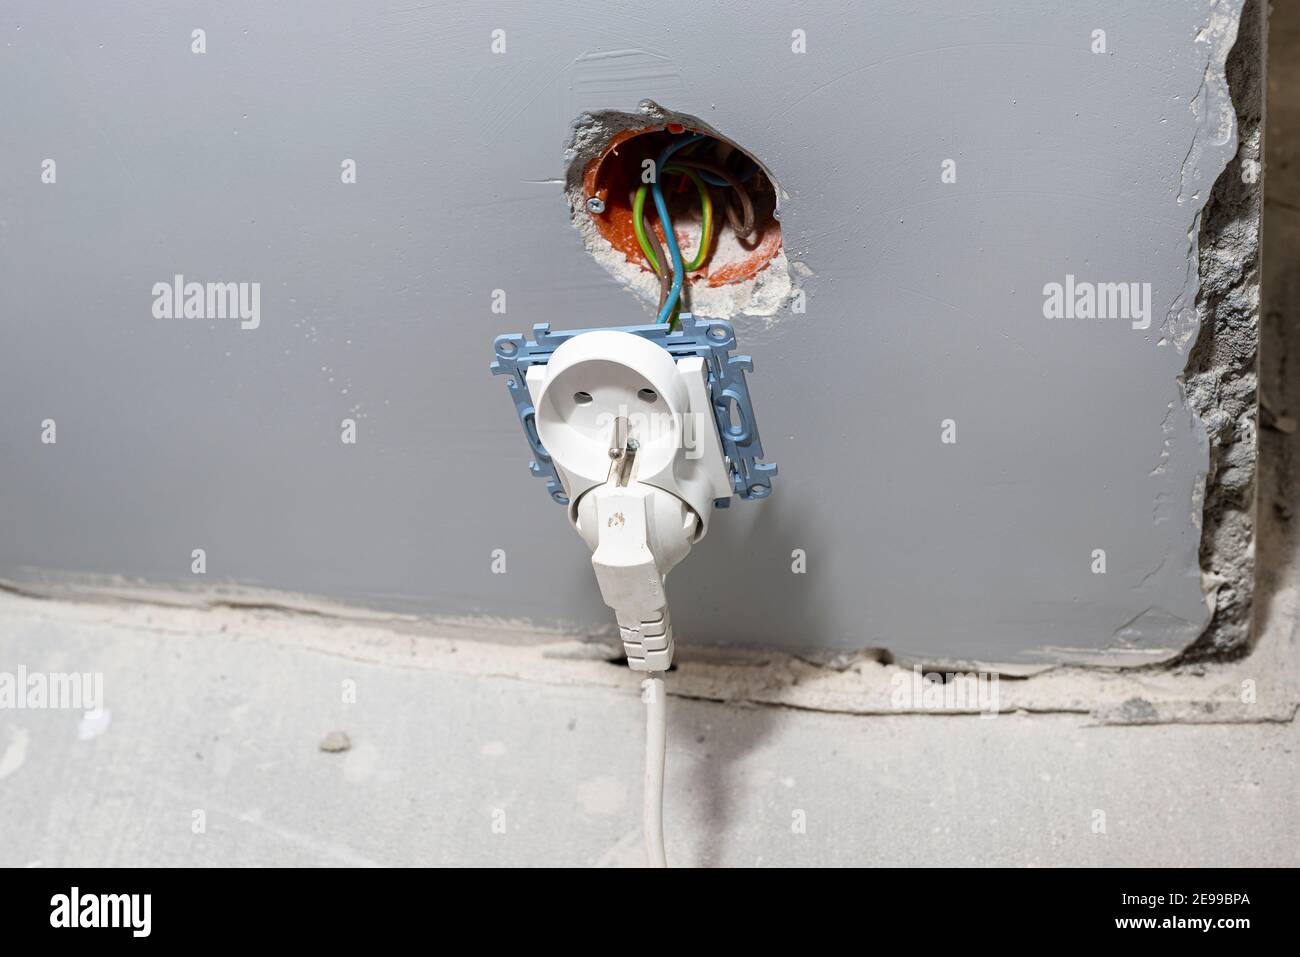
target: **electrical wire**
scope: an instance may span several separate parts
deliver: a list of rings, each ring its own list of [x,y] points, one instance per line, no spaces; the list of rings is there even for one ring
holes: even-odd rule
[[[666,698],[663,673],[651,673],[642,683],[642,696],[646,706],[646,757],[643,800],[643,823],[645,845],[649,867],[667,868],[663,831],[663,801],[667,727]]]
[[[696,187],[701,203],[701,237],[699,246],[695,255],[685,266],[687,273],[699,269],[707,257],[710,249],[713,227],[713,204],[710,191],[700,176],[692,170],[679,165],[675,162],[665,168],[664,173],[682,173],[691,180]]]
[[[755,214],[752,200],[740,179],[724,167],[716,164],[691,158],[680,158],[674,161],[676,165],[693,168],[701,171],[701,175],[711,174],[722,181],[722,184],[731,188],[742,208],[742,215],[737,215],[731,203],[726,204],[728,220],[739,237],[746,237],[752,232],[755,224]]]
[[[663,269],[658,263],[668,261],[668,255],[658,237],[649,226],[644,217],[644,193],[639,192],[638,196],[642,201],[639,205],[634,199],[634,229],[645,253],[660,281],[660,295],[656,308],[656,312],[662,308],[669,294],[671,283],[671,272]]]
[[[724,199],[723,204],[728,221],[739,238],[748,237],[754,230],[756,218],[753,201],[743,183],[757,172],[757,164],[752,164],[743,179],[721,164],[698,159],[693,154],[706,137],[697,133],[671,143],[661,151],[654,165],[654,176],[651,184],[642,184],[633,198],[633,227],[639,245],[648,262],[661,281],[661,294],[656,316],[656,323],[668,323],[672,329],[681,310],[686,273],[699,269],[707,259],[712,241],[714,206],[708,184],[729,187],[741,207],[738,213],[734,203]],[[701,202],[701,239],[695,254],[689,262],[684,262],[663,192],[662,176],[680,172],[694,183]],[[644,210],[647,191],[652,195],[667,249],[666,253],[646,221]],[[669,165],[669,159],[679,152],[680,156]]]
[[[719,186],[727,186],[732,185],[725,180],[721,178],[719,174],[706,173],[702,176],[710,185]],[[752,179],[757,171],[757,165],[751,165],[743,176],[738,177],[741,182],[747,182]]]
[[[639,245],[647,260],[656,274],[662,277],[666,274],[657,257],[648,237],[649,227],[645,219],[644,212],[645,201],[649,193],[649,184],[642,184],[636,192],[633,201],[632,219],[634,232]],[[655,242],[657,246],[657,236]]]
[[[657,236],[644,219],[644,193],[638,192],[642,201],[639,205],[634,197],[632,201],[634,210],[634,228],[645,252],[660,280],[660,294],[656,311],[661,310],[669,293],[671,282],[671,272],[665,272],[658,266],[659,262],[668,262],[668,256]],[[680,299],[678,304],[673,310],[668,324],[670,329],[675,328],[680,309]],[[640,230],[635,229],[639,222]],[[656,249],[659,255],[654,256]]]
[[[662,173],[672,155],[689,144],[703,139],[702,134],[693,134],[688,137],[674,141],[662,150],[655,164],[655,174],[651,189],[655,205],[664,233],[664,237],[672,263],[673,275],[668,301],[661,307],[656,319],[656,323],[668,323],[680,298],[684,277],[684,265],[662,189]]]
[[[690,179],[696,187],[701,203],[701,240],[695,256],[683,266],[687,272],[695,271],[702,266],[710,251],[713,228],[713,201],[708,187],[694,171],[680,167],[674,163],[665,168],[664,173],[680,173]],[[662,277],[664,272],[655,253],[658,243],[652,244],[650,236],[651,230],[644,216],[644,203],[649,190],[648,184],[643,184],[637,191],[633,200],[632,221],[635,235],[643,253],[654,271]]]

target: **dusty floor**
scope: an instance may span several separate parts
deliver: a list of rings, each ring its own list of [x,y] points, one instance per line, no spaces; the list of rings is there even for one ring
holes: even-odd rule
[[[104,673],[105,718],[85,719],[78,710],[6,711],[0,729],[0,865],[501,864],[638,865],[642,711],[632,673],[601,661],[545,658],[540,649],[407,635],[373,626],[295,619],[265,611],[71,603],[7,595],[0,598],[6,660],[26,662],[29,671],[55,671],[72,663]],[[1086,713],[847,715],[785,707],[671,698],[666,818],[670,859],[678,865],[826,864],[921,865],[1300,865],[1300,805],[1294,794],[1300,730],[1262,690],[1257,721],[1240,714],[1202,717],[1231,723],[1113,725]],[[1206,686],[1191,675],[1146,682],[1150,701],[1193,700],[1208,688],[1241,683],[1239,673],[1211,673]],[[687,690],[700,666],[687,661],[669,682]],[[1005,691],[1003,707],[1026,702],[1031,679]],[[1035,692],[1039,706],[1071,701],[1047,684]],[[321,748],[334,731],[347,734],[347,750]],[[1146,705],[1129,716],[1140,721],[1154,712]]]

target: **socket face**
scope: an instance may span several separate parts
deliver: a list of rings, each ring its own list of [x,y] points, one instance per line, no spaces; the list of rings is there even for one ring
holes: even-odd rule
[[[723,458],[724,482],[715,493],[714,507],[727,507],[733,495],[748,500],[769,496],[772,479],[777,473],[776,463],[763,462],[764,453],[745,375],[752,367],[751,357],[731,354],[737,345],[731,324],[724,320],[705,320],[683,313],[677,331],[660,324],[551,332],[549,324],[534,325],[532,340],[521,334],[502,335],[495,340],[495,356],[489,370],[495,375],[507,376],[506,384],[533,456],[528,468],[535,477],[546,479],[549,496],[558,504],[571,505],[554,460],[538,431],[538,410],[529,386],[530,375],[535,381],[563,344],[577,337],[594,332],[610,332],[639,337],[663,351],[673,361],[693,357],[703,360],[701,371]],[[575,404],[582,401],[578,387],[570,398]]]
[[[554,468],[570,504],[571,521],[586,492],[611,480],[622,487],[634,482],[657,488],[686,503],[699,519],[701,536],[706,528],[716,499],[730,497],[731,485],[707,386],[704,360],[694,355],[674,360],[666,350],[638,336],[616,330],[597,330],[574,336],[558,348],[547,365],[529,368],[526,378],[539,438],[550,454]]]
[[[534,403],[538,435],[562,475],[571,498],[576,498],[575,487],[580,484],[584,489],[607,479],[612,454],[621,451],[629,440],[636,443],[639,474],[647,477],[669,468],[683,443],[684,425],[692,416],[690,400],[672,357],[663,349],[645,339],[619,331],[596,331],[572,338],[559,347],[545,369],[545,377],[535,390],[536,375],[528,381]]]

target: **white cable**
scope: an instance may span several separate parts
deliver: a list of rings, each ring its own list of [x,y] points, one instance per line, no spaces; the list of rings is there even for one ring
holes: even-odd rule
[[[663,829],[663,804],[667,724],[666,695],[662,673],[652,673],[642,683],[642,698],[646,705],[646,756],[644,786],[644,837],[649,867],[667,868]]]

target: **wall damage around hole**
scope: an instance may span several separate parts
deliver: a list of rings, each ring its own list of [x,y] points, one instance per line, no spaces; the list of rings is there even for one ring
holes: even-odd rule
[[[649,100],[641,101],[637,114],[612,110],[584,114],[575,121],[565,153],[566,173],[565,186],[573,223],[592,258],[652,309],[659,297],[659,280],[638,258],[634,259],[607,239],[587,205],[590,167],[602,159],[611,145],[626,141],[630,135],[671,125],[702,133],[732,146],[759,166],[760,173],[772,183],[779,207],[781,192],[776,180],[759,159],[697,117],[668,110]],[[766,264],[741,281],[718,282],[714,281],[690,282],[689,310],[705,318],[731,318],[739,314],[774,318],[795,292],[785,248],[778,242]],[[745,254],[725,227],[718,230],[718,253],[740,259]]]

